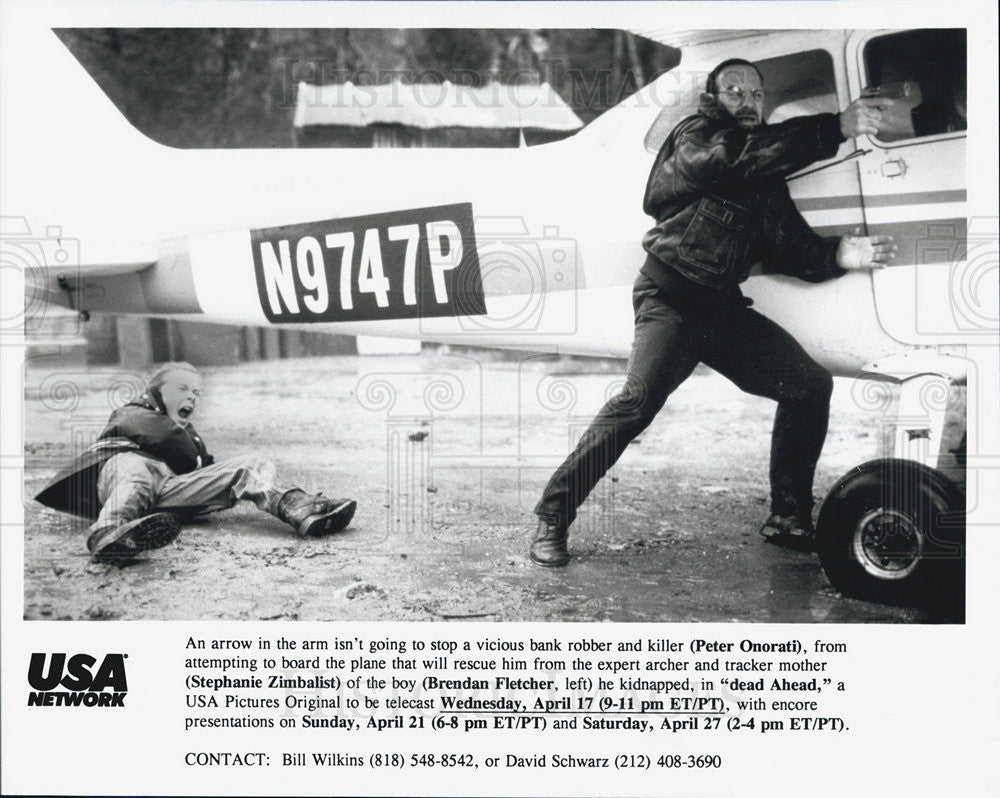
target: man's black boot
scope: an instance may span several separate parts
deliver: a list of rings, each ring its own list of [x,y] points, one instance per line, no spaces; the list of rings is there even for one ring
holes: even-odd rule
[[[349,499],[329,499],[320,495],[310,495],[299,489],[293,489],[283,494],[278,507],[278,517],[293,527],[300,535],[310,537],[336,533],[345,529],[353,517],[357,506],[356,501]]]
[[[564,526],[552,524],[540,519],[537,530],[530,548],[530,558],[537,564],[547,567],[560,567],[566,565],[570,559],[567,549],[568,531]]]
[[[810,518],[793,514],[785,515],[772,513],[760,528],[759,532],[768,542],[788,548],[800,551],[814,551],[816,533]]]

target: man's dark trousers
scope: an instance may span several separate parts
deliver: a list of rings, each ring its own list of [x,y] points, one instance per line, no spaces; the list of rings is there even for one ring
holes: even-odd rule
[[[650,279],[641,274],[634,287],[635,331],[625,388],[602,408],[573,451],[552,476],[534,513],[550,524],[569,526],[575,518],[579,506],[632,440],[648,426],[670,395],[702,361],[746,392],[778,401],[772,437],[770,476],[772,513],[810,518],[812,503],[812,479],[827,431],[833,377],[810,357],[784,329],[747,306],[748,302],[735,292],[711,302],[670,303]]]

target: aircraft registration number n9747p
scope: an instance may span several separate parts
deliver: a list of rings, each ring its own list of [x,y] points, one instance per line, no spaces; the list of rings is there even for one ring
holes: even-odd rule
[[[272,322],[332,322],[425,317],[485,315],[485,302],[470,203],[462,203],[253,230],[250,234],[259,299],[266,318]]]

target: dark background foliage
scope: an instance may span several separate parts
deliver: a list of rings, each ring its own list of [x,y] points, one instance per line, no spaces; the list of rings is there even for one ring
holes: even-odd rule
[[[137,128],[156,140],[177,147],[291,147],[296,82],[382,84],[396,77],[405,82],[452,82],[477,86],[493,80],[503,83],[549,83],[586,123],[677,63],[679,52],[619,30],[407,29],[61,29],[58,35]]]

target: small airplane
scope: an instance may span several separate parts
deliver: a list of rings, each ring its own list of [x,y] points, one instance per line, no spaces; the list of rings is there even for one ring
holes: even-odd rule
[[[706,74],[726,57],[746,57],[759,65],[768,94],[766,121],[841,109],[863,92],[894,99],[879,135],[847,140],[836,155],[789,178],[793,199],[816,231],[827,236],[856,230],[893,235],[899,251],[891,266],[816,285],[756,272],[742,287],[758,309],[790,331],[815,359],[839,376],[897,382],[900,399],[892,456],[860,465],[837,482],[819,512],[820,557],[831,582],[844,593],[892,603],[964,588],[964,492],[936,469],[945,405],[927,394],[967,380],[965,345],[992,327],[998,315],[977,287],[983,276],[970,256],[966,203],[966,30],[958,28],[901,30],[726,30],[638,32],[681,51],[680,63],[564,141],[517,149],[400,149],[178,150],[153,142],[131,126],[50,29],[32,29],[4,39],[30,62],[49,64],[60,102],[47,102],[37,83],[3,74],[2,159],[4,206],[37,231],[56,220],[61,227],[31,238],[40,253],[26,270],[28,302],[55,303],[87,315],[101,312],[409,338],[436,342],[625,358],[632,336],[631,286],[643,256],[639,242],[650,223],[639,202],[653,158],[669,130],[694,108]]]

